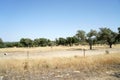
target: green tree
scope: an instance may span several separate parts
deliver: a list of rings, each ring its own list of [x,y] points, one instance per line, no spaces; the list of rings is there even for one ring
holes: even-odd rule
[[[40,42],[39,39],[34,39],[34,43],[33,43],[35,47],[38,47]]]
[[[18,43],[20,42],[4,42],[4,46],[7,47],[19,47]]]
[[[33,41],[31,39],[27,38],[23,38],[20,40],[20,44],[22,44],[22,47],[32,47],[33,45]]]
[[[66,39],[66,43],[70,46],[72,46],[74,42],[73,39],[73,37],[67,37]]]
[[[120,42],[120,26],[118,29],[118,33],[116,37],[116,41],[119,42]]]
[[[34,44],[36,47],[40,46],[42,47],[46,46],[50,46],[51,45],[51,41],[49,39],[43,38],[38,38],[40,39],[36,39],[34,40]]]
[[[57,45],[61,45],[65,46],[67,43],[66,39],[61,37],[58,39],[56,39],[56,43]]]
[[[85,31],[81,30],[78,30],[76,35],[75,35],[80,41],[85,42],[86,36],[85,35]]]
[[[87,35],[87,42],[89,43],[90,49],[91,50],[92,50],[92,46],[95,42],[96,41],[97,31],[95,30],[90,30],[90,31]]]
[[[120,34],[120,26],[118,29],[118,33]]]
[[[75,37],[67,37],[66,40],[67,45],[72,46],[74,46],[72,45],[79,42],[79,39],[74,36]]]
[[[79,44],[79,39],[75,36],[71,37],[73,38],[73,43],[75,44]]]
[[[99,40],[103,42],[104,42],[109,45],[110,48],[112,48],[112,46],[116,41],[116,39],[117,33],[112,31],[111,29],[107,28],[100,28],[100,30],[98,34],[98,40]]]
[[[0,37],[0,48],[3,48],[4,47],[4,43],[2,39]]]

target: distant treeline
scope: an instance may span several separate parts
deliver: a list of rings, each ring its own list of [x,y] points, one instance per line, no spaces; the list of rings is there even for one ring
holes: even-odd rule
[[[82,30],[78,30],[74,36],[70,37],[62,38],[63,37],[58,38],[54,41],[49,40],[51,39],[41,38],[37,38],[33,40],[29,38],[21,38],[19,42],[6,42],[2,41],[1,37],[0,40],[0,48],[15,47],[39,47],[52,46],[50,47],[54,46],[58,46],[60,45],[67,46],[80,45],[78,44],[85,45],[89,45],[90,47],[90,49],[92,49],[92,45],[97,44],[108,44],[111,49],[112,47],[112,45],[118,43],[120,43],[120,27],[118,28],[118,32],[115,32],[110,29],[111,28],[106,28],[106,27],[104,28],[99,28],[99,29],[98,33],[96,30],[90,30],[87,34],[86,32]]]

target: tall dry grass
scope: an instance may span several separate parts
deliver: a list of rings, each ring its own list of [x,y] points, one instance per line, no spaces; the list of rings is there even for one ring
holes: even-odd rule
[[[30,77],[30,75],[34,75],[34,77],[39,74],[44,74],[49,73],[50,70],[62,70],[66,69],[75,70],[91,72],[103,72],[109,70],[119,70],[120,68],[120,53],[113,53],[109,54],[102,54],[90,56],[83,57],[77,56],[77,55],[73,57],[55,58],[44,58],[38,59],[40,58],[34,59],[29,59],[31,58],[23,59],[0,59],[0,76],[3,76],[7,78],[5,80],[34,80],[39,80],[40,77],[37,79]],[[85,48],[87,49],[90,47],[88,46],[80,46],[66,47],[60,46],[58,47],[52,47],[54,48],[49,47],[45,47],[29,48],[8,48],[0,49],[0,52],[24,52],[28,51],[32,53],[32,52],[47,51],[65,50],[72,49],[81,49]],[[106,48],[105,46],[101,46],[97,45],[93,47],[96,48],[96,49],[100,47],[102,48]],[[120,48],[120,45],[116,45],[112,47]]]
[[[67,58],[63,57],[65,58],[54,58],[44,59],[46,58],[42,59],[28,59],[30,58],[26,59],[0,59],[0,76],[4,76],[5,80],[40,80],[40,75],[45,75],[49,73],[49,71],[54,70],[52,71],[57,70],[66,70],[64,69],[76,70],[88,72],[102,72],[110,70],[114,70],[115,68],[115,71],[117,67],[116,67],[118,64],[118,69],[116,70],[119,70],[120,68],[120,54],[118,53],[113,53],[115,54],[111,53],[113,54],[104,54],[100,55],[88,56],[84,58],[84,57],[77,56],[77,55],[73,57]]]
[[[97,55],[85,57],[86,58],[82,57],[76,56],[68,58],[57,58],[41,59],[9,59],[11,60],[7,59],[6,60],[4,59],[5,60],[0,59],[0,74],[4,74],[5,71],[8,71],[13,69],[14,70],[19,72],[20,70],[20,72],[23,71],[24,73],[24,70],[28,70],[30,71],[44,69],[64,69],[68,68],[73,69],[80,69],[80,70],[84,69],[95,70],[100,68],[98,67],[102,68],[100,69],[105,68],[101,66],[109,65],[113,65],[120,64],[120,54],[118,53],[116,53],[112,54],[114,53],[111,54]]]

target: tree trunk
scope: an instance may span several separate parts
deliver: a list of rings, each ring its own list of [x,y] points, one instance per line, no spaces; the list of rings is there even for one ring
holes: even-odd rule
[[[90,50],[92,50],[92,45],[90,45]]]
[[[112,48],[112,44],[110,44],[109,47]]]

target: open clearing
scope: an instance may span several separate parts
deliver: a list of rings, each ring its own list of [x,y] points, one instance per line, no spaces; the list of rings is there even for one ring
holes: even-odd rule
[[[0,52],[0,59],[23,59],[28,58],[29,55],[29,58],[36,58],[34,59],[39,58],[48,58],[61,57],[65,57],[80,56],[84,56],[84,51],[82,46],[82,49],[80,45],[80,47],[54,47],[56,48],[52,47],[54,48],[49,47],[45,48],[44,47],[42,48],[22,48],[24,49],[20,48],[15,48],[1,49]],[[101,49],[96,48],[92,50],[89,50],[87,46],[85,52],[85,56],[96,55],[101,54],[105,54],[106,52],[111,53],[120,53],[120,49],[118,47],[110,49],[111,48],[104,48],[106,49],[99,48]],[[4,55],[5,54],[7,55]]]
[[[1,53],[0,55],[0,59],[24,59],[28,57],[29,54],[29,58],[36,58],[34,59],[39,58],[48,58],[61,57],[65,57],[80,56],[84,56],[84,50],[65,50],[63,51],[54,51],[50,52],[52,51],[48,52],[42,52],[34,53],[26,52],[28,51],[21,53],[23,52],[19,52],[7,53],[5,56],[4,53]],[[120,49],[98,49],[96,50],[85,50],[85,55],[88,56],[92,55],[105,54],[107,50],[109,53],[116,53],[120,52]]]
[[[94,47],[93,50],[89,50],[88,48],[90,47],[84,47],[87,50],[85,51],[86,57],[84,57],[84,54],[83,47],[78,46],[79,47],[56,47],[50,48],[52,47],[42,48],[12,48],[0,49],[0,78],[4,78],[1,80],[120,80],[120,48],[117,46],[115,46],[111,49],[110,49],[106,47]]]

